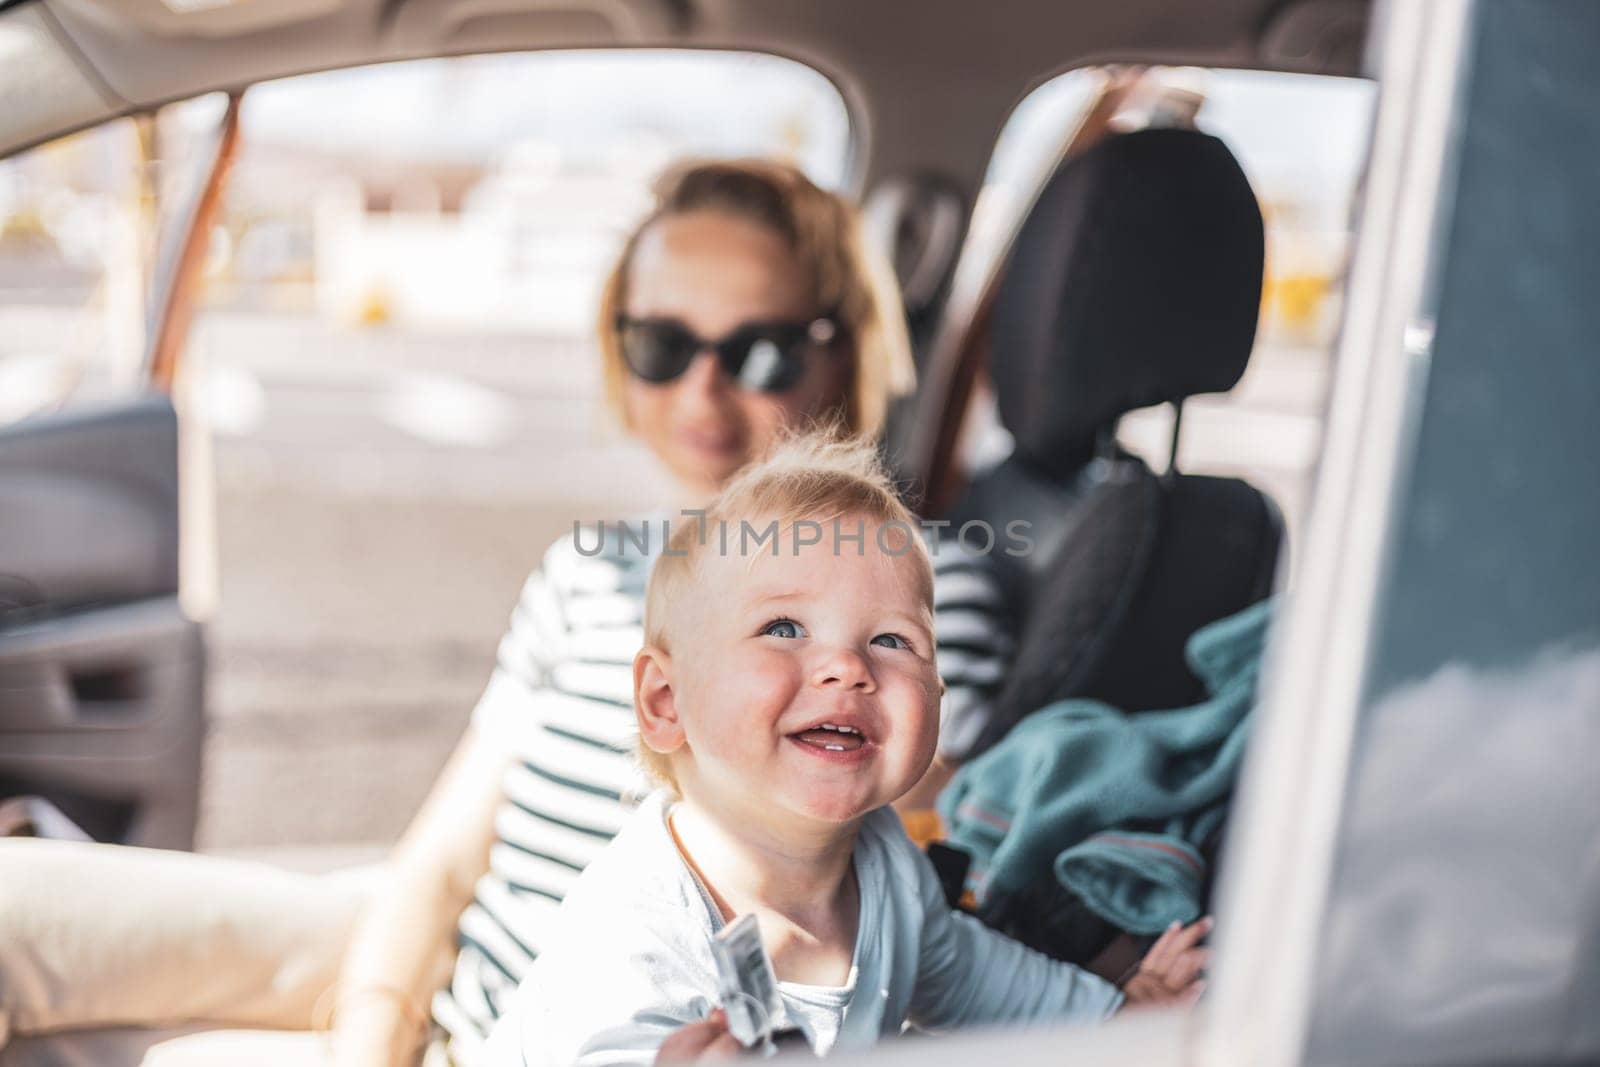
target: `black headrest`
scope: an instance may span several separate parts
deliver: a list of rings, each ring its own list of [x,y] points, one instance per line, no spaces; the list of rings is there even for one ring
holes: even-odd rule
[[[1262,215],[1249,183],[1229,150],[1213,136],[1190,130],[1154,129],[1110,136],[1065,163],[1050,180],[1020,231],[997,298],[990,365],[1002,420],[1015,439],[1017,456],[1046,477],[1069,477],[1090,457],[1097,433],[1130,410],[1232,387],[1243,373],[1253,344],[1261,293],[1264,247]]]

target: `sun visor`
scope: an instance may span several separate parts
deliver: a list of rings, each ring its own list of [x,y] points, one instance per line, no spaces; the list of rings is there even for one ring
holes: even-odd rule
[[[164,37],[228,37],[308,20],[333,13],[343,6],[342,0],[72,0],[67,5],[55,0],[58,5],[72,8],[76,14],[90,14],[98,9],[101,18],[128,24],[143,32]]]
[[[387,36],[389,45],[403,49],[442,48],[452,51],[502,50],[509,44],[544,47],[606,47],[622,44],[655,43],[675,39],[689,27],[689,5],[670,0],[406,0],[395,7]]]
[[[0,15],[0,153],[52,137],[57,132],[81,127],[123,110],[126,105],[100,90],[55,36],[39,7],[23,6]]]

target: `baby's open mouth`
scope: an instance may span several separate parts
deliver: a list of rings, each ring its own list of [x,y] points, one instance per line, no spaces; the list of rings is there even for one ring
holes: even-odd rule
[[[829,751],[853,751],[861,748],[866,742],[865,737],[857,730],[851,727],[825,723],[813,728],[802,731],[791,736],[799,742]]]

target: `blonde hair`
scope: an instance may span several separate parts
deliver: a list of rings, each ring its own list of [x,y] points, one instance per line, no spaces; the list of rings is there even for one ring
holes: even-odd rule
[[[910,392],[914,386],[914,369],[898,286],[889,267],[863,238],[857,212],[841,197],[818,187],[793,165],[766,159],[685,161],[667,170],[655,183],[655,208],[632,231],[602,288],[597,326],[605,401],[624,426],[628,425],[623,392],[629,373],[621,352],[615,321],[626,309],[629,270],[641,235],[660,219],[703,211],[718,212],[769,227],[788,243],[805,275],[814,280],[816,308],[836,314],[847,359],[851,360],[842,423],[851,433],[874,438],[882,428],[890,398]]]
[[[708,532],[758,519],[777,524],[776,540],[760,542],[773,545],[773,555],[799,521],[830,522],[854,516],[875,522],[881,531],[890,526],[903,527],[910,544],[900,551],[885,547],[886,553],[911,556],[919,569],[919,594],[931,610],[933,595],[933,569],[927,546],[918,534],[918,520],[899,496],[880,456],[870,443],[848,435],[844,427],[836,425],[805,433],[790,433],[780,438],[766,456],[738,472],[706,507],[702,517],[675,528],[652,569],[646,589],[643,622],[646,643],[671,652],[673,606],[695,593],[694,579],[700,560],[722,542]],[[640,742],[637,747],[638,761],[651,778],[674,789],[678,787],[667,756]],[[864,540],[850,539],[863,552],[867,539],[882,544],[874,533],[867,533]],[[752,565],[764,550],[759,547],[749,556]]]

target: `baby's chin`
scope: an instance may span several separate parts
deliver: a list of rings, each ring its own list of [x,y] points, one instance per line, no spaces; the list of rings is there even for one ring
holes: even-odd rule
[[[808,757],[802,760],[801,773],[780,776],[766,785],[766,795],[795,816],[815,824],[846,825],[858,822],[872,811],[893,803],[913,789],[926,771],[926,762],[913,759],[884,759],[882,753],[868,766],[856,769],[820,768],[812,766]]]
[[[872,811],[891,803],[900,795],[850,794],[835,790],[831,791],[815,791],[792,799],[788,807],[796,814],[814,822],[835,825],[843,827],[859,821]]]

